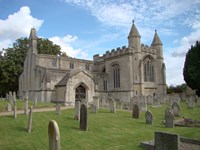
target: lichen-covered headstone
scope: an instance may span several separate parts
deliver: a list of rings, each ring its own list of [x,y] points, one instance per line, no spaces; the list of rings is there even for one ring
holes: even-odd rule
[[[146,124],[148,124],[152,125],[153,123],[153,116],[151,112],[151,111],[148,110],[148,112],[147,110],[145,114]]]
[[[32,130],[32,117],[33,111],[33,107],[31,105],[30,109],[29,114],[28,126],[27,130],[30,134]]]
[[[84,131],[87,131],[88,129],[88,119],[87,106],[85,104],[81,104],[80,115],[80,129]]]
[[[165,127],[168,128],[173,128],[174,126],[174,115],[172,111],[171,110],[167,110],[166,112],[165,110]]]
[[[74,119],[79,121],[80,119],[80,101],[76,101],[75,104],[75,111],[74,109],[75,113],[74,111],[75,115],[74,113]]]
[[[155,150],[179,150],[180,140],[179,135],[175,134],[167,133],[159,132],[155,132]]]
[[[132,116],[133,118],[138,119],[139,119],[139,115],[140,111],[139,107],[137,103],[135,103],[134,105],[133,103]]]
[[[61,149],[60,142],[60,133],[58,125],[56,121],[52,120],[51,120],[48,125],[48,129],[49,143],[49,150],[59,150]]]
[[[174,102],[172,106],[171,107],[171,108],[173,111],[174,116],[178,117],[179,115],[180,117],[180,108],[178,104],[179,103]]]

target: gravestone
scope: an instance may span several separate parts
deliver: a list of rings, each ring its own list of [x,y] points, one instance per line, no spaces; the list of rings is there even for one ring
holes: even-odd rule
[[[9,91],[9,100],[11,104],[13,102],[13,98],[12,93],[13,92]]]
[[[85,104],[81,104],[80,115],[80,130],[87,131],[88,129],[88,119],[87,106]]]
[[[153,96],[149,95],[146,97],[147,103],[149,105],[153,105]]]
[[[158,97],[153,97],[153,106],[156,107],[160,106],[160,102]]]
[[[6,100],[9,100],[9,95],[10,94],[6,93]]]
[[[179,135],[175,134],[167,133],[159,132],[155,132],[155,150],[179,150],[180,140]]]
[[[93,113],[97,113],[97,106],[93,104],[91,104],[91,108]]]
[[[7,103],[6,107],[6,111],[10,111],[8,112],[12,111],[12,107],[10,103]]]
[[[108,100],[109,104],[110,112],[115,113],[116,113],[116,105],[115,100],[111,97],[109,97]]]
[[[144,102],[139,103],[140,109],[142,112],[148,111],[147,110],[147,103],[143,101]]]
[[[194,108],[195,98],[196,97],[190,96],[189,95],[187,102],[187,108],[192,109]]]
[[[178,117],[179,115],[180,117],[180,108],[178,104],[179,103],[174,102],[172,106],[171,107],[171,108],[173,111],[174,116]]]
[[[96,107],[97,111],[99,108],[99,97],[97,96],[93,96],[93,103]]]
[[[52,120],[51,120],[48,125],[48,129],[49,143],[49,150],[59,150],[61,149],[60,142],[60,133],[58,125],[56,121]]]
[[[56,115],[60,115],[61,113],[61,105],[57,103],[56,106]]]
[[[174,115],[172,111],[171,110],[167,110],[166,112],[165,110],[165,127],[168,128],[173,128],[174,126]]]
[[[28,99],[25,98],[24,101],[24,114],[27,115],[28,115]]]
[[[139,115],[140,111],[139,107],[137,103],[135,103],[134,105],[133,103],[132,116],[133,118],[138,119],[139,119]]]
[[[75,112],[74,119],[79,121],[80,119],[80,101],[75,101]]]
[[[122,109],[122,102],[118,99],[116,99],[116,108],[118,109]]]
[[[17,108],[18,107],[14,106],[14,118],[17,118]]]
[[[148,112],[147,110],[145,114],[146,124],[148,124],[152,125],[153,123],[153,116],[151,112],[151,111],[148,110]]]
[[[30,109],[29,114],[28,126],[27,130],[30,134],[32,130],[32,117],[33,111],[33,107],[31,105]]]
[[[13,92],[13,101],[14,107],[16,104],[16,94],[17,93]]]

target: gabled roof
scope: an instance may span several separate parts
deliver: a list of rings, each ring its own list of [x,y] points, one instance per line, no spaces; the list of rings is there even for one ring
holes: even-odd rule
[[[66,86],[68,79],[76,75],[81,72],[82,72],[91,78],[93,78],[92,74],[88,71],[80,68],[78,69],[76,69],[70,72],[65,74],[65,76],[57,83],[59,84],[54,85],[57,87],[62,86]]]
[[[153,46],[154,45],[162,45],[162,43],[158,35],[156,29],[155,32],[153,40],[151,45]]]
[[[128,37],[141,37],[134,23],[134,21],[133,21],[131,29]]]

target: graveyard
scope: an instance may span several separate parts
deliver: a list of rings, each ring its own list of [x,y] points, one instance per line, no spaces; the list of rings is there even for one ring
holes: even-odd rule
[[[200,140],[200,127],[193,127],[175,126],[171,128],[166,128],[164,123],[165,117],[165,110],[169,107],[167,104],[163,104],[159,107],[153,107],[149,104],[147,108],[153,117],[152,123],[147,124],[145,119],[146,111],[140,111],[138,118],[133,118],[132,110],[117,109],[112,113],[108,107],[101,107],[95,114],[90,106],[87,108],[88,118],[88,122],[87,131],[81,130],[80,129],[78,120],[74,118],[74,108],[63,109],[60,114],[56,114],[56,109],[55,104],[49,103],[41,104],[39,103],[35,106],[29,100],[29,107],[33,105],[32,124],[31,132],[27,131],[29,119],[29,116],[24,114],[18,114],[16,118],[12,115],[0,116],[0,145],[1,149],[14,150],[26,149],[33,150],[49,149],[48,128],[49,120],[55,120],[58,125],[60,133],[60,145],[61,149],[82,150],[94,149],[98,150],[107,149],[105,150],[120,149],[122,150],[127,149],[142,150],[140,143],[144,141],[149,141],[154,139],[154,132],[157,131],[178,134],[182,137],[190,138]],[[180,120],[184,118],[190,118],[194,120],[200,120],[200,108],[195,105],[192,110],[187,106],[185,102],[179,102],[180,114],[176,117],[175,115],[173,120]],[[36,107],[55,107],[55,111],[43,112],[34,112],[34,109],[39,109]],[[16,103],[17,109],[23,109],[24,102],[17,99]],[[1,113],[6,105],[6,100],[1,100],[0,103]]]

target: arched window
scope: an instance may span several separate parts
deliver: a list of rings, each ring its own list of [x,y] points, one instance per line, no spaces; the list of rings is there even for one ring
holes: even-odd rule
[[[114,84],[114,88],[120,88],[120,70],[119,65],[115,64],[117,65],[113,65],[113,78]]]
[[[144,81],[147,82],[154,82],[155,77],[154,76],[154,64],[153,59],[149,56],[147,56],[144,60]]]

